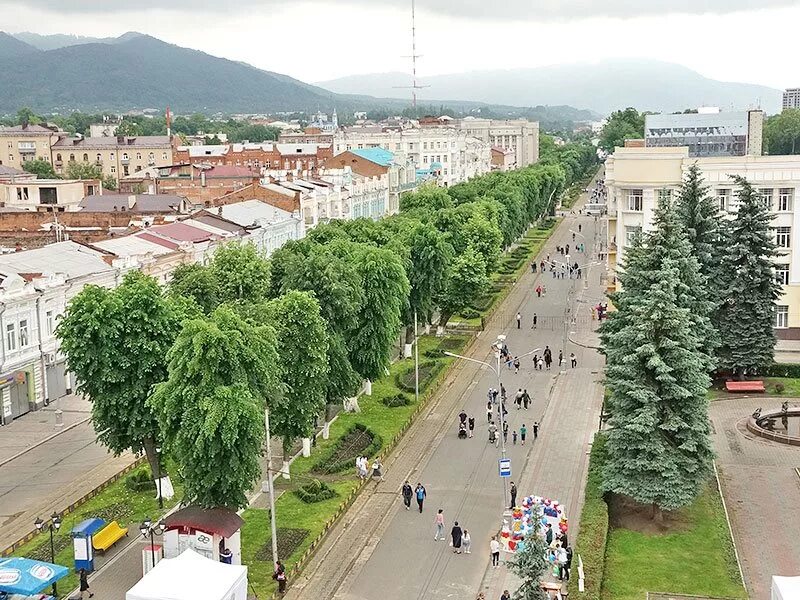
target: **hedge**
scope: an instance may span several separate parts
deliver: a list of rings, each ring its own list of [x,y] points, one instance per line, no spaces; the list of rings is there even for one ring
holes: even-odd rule
[[[606,455],[605,445],[606,439],[604,434],[599,433],[595,435],[590,455],[587,483],[585,491],[584,504],[580,518],[580,529],[575,548],[573,566],[574,575],[570,581],[570,596],[578,597],[577,557],[579,554],[583,562],[585,577],[585,592],[579,596],[583,600],[600,600],[604,574],[606,545],[609,525],[608,507],[603,497],[602,478],[602,470]]]
[[[420,392],[424,391],[434,380],[438,374],[444,367],[443,363],[431,360],[424,362],[419,365],[419,388]],[[399,372],[395,377],[395,383],[397,387],[406,392],[415,392],[415,370],[413,365],[406,370]]]
[[[146,467],[133,471],[129,476],[125,478],[125,487],[129,490],[135,492],[139,492],[147,490],[155,490],[156,485],[152,477],[150,469],[147,467]]]
[[[326,484],[317,479],[315,479],[310,482],[300,487],[294,492],[298,497],[302,501],[309,504],[323,501],[335,497],[338,493]]]
[[[359,455],[371,456],[379,452],[383,444],[382,438],[362,423],[355,423],[342,435],[323,457],[312,466],[310,470],[320,474],[338,473],[355,467],[355,458]],[[370,441],[366,446],[358,447],[353,446],[347,438],[358,433],[363,433],[370,437]]]
[[[394,408],[404,406],[412,405],[412,401],[406,394],[400,393],[385,397],[381,401],[384,405],[390,408]]]
[[[800,364],[792,364],[776,363],[766,368],[763,376],[770,377],[800,378]]]

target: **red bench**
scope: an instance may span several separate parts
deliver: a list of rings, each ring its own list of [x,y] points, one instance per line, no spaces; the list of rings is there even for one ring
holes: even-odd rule
[[[725,386],[727,392],[765,392],[764,381],[726,381]]]

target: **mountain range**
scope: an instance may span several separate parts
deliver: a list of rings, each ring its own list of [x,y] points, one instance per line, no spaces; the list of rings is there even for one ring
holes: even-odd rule
[[[643,110],[662,112],[680,111],[701,106],[718,106],[724,109],[745,109],[759,106],[771,113],[780,110],[782,91],[764,86],[713,80],[681,65],[661,61],[612,59],[595,62],[522,69],[478,71],[421,78],[419,83],[428,87],[420,92],[419,97],[450,97],[495,104],[533,105],[538,104],[576,106],[604,114],[630,106]],[[350,76],[316,83],[321,87],[337,93],[397,97],[397,86],[409,86],[409,75],[402,73],[380,73]]]

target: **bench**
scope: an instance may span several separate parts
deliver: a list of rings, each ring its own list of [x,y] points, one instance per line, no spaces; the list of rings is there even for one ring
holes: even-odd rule
[[[762,393],[766,391],[763,381],[726,381],[725,386],[727,392],[760,392]]]
[[[122,538],[128,535],[128,528],[121,528],[117,521],[113,521],[107,525],[92,537],[92,544],[94,549],[103,552],[109,549],[118,541]]]

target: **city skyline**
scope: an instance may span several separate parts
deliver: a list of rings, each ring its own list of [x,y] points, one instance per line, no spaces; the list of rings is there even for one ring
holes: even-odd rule
[[[435,6],[421,0],[417,6],[418,75],[425,76],[492,69],[521,68],[619,58],[653,59],[681,64],[713,79],[761,84],[780,89],[799,84],[791,78],[792,24],[800,20],[800,1],[774,0],[755,10],[742,10],[743,3],[704,2],[702,14],[689,3],[650,3],[644,8],[620,0],[603,5],[604,15],[594,7],[578,7],[575,1],[543,4],[536,15],[523,16],[509,14],[523,9],[513,1],[492,17],[479,2],[467,2],[457,11],[449,3],[437,2]],[[92,0],[70,3],[69,7],[44,0],[23,3],[14,1],[0,2],[5,22],[2,29],[14,33],[26,31],[43,34],[63,33],[97,37],[114,36],[135,30],[165,41],[284,74],[312,83],[349,75],[410,70],[410,5],[402,0],[392,0],[377,8],[358,0],[334,7],[330,3],[318,1],[287,6],[269,3],[260,14],[256,2],[245,2],[237,15],[209,2],[192,3],[176,2],[168,11],[146,1],[134,11],[117,2],[96,3]],[[664,44],[637,43],[637,39],[651,39],[653,31],[664,37]],[[721,41],[749,38],[755,43],[721,45]],[[490,44],[474,43],[484,37]]]

